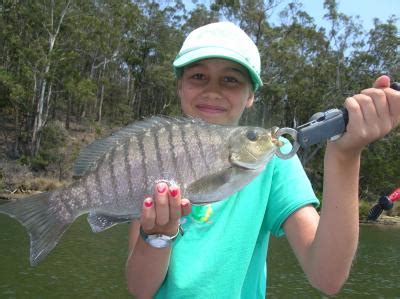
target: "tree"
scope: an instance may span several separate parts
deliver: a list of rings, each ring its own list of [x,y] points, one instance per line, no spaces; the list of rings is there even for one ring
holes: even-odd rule
[[[45,125],[48,115],[52,93],[53,82],[49,76],[51,75],[50,71],[51,71],[53,55],[55,50],[55,44],[59,36],[61,27],[68,12],[71,4],[71,0],[69,0],[64,3],[57,2],[57,6],[54,0],[51,0],[50,3],[46,3],[42,6],[38,8],[43,10],[45,15],[42,24],[48,35],[48,48],[44,55],[42,58],[44,62],[43,65],[44,69],[40,73],[39,82],[34,85],[38,87],[34,92],[37,94],[35,101],[36,107],[33,118],[32,134],[30,150],[32,155],[36,155],[40,147],[41,135],[40,137],[41,131]]]

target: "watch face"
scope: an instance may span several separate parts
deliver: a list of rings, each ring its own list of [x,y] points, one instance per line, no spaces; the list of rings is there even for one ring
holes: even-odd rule
[[[169,247],[171,242],[172,241],[163,238],[157,237],[159,238],[149,239],[149,241],[150,245],[157,248],[162,248]]]

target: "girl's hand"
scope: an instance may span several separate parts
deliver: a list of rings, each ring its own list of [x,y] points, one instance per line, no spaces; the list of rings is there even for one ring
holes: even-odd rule
[[[171,236],[176,234],[178,230],[180,218],[190,213],[191,211],[191,205],[189,200],[181,197],[181,192],[179,187],[175,185],[168,186],[168,184],[164,182],[160,182],[156,184],[153,198],[146,198],[143,203],[142,212],[140,222],[143,229],[147,234],[162,234]]]
[[[346,99],[345,106],[349,113],[349,121],[344,135],[338,140],[334,142],[336,148],[345,153],[349,154],[352,153],[359,154],[363,148],[370,143],[385,136],[400,123],[400,92],[390,88],[390,79],[386,76],[381,76],[375,82],[373,88],[366,89],[355,95]]]

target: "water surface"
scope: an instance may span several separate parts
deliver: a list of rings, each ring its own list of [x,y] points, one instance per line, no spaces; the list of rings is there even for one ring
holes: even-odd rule
[[[124,265],[127,254],[127,225],[119,225],[101,233],[95,234],[91,232],[84,216],[80,217],[65,234],[58,245],[43,262],[36,267],[30,267],[28,258],[29,252],[29,240],[24,228],[16,221],[0,213],[0,298],[131,298],[127,292],[124,277]],[[400,298],[400,269],[399,265],[400,251],[400,229],[391,227],[362,226],[358,253],[351,275],[342,292],[337,298]],[[319,292],[310,287],[296,260],[291,251],[285,238],[271,240],[269,256],[268,283],[268,298],[327,298]]]
[[[358,250],[350,276],[341,293],[334,298],[400,298],[400,228],[391,226],[360,225],[360,238]],[[268,273],[268,283],[269,291],[268,297],[273,298],[328,298],[310,286],[287,242],[285,238],[271,239],[271,244],[268,261],[270,265]]]

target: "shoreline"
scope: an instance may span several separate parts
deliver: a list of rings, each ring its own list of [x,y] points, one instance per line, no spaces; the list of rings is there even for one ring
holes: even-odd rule
[[[359,219],[359,224],[366,225],[390,226],[400,227],[400,216],[394,216],[382,215],[375,221],[373,221],[365,219]],[[42,192],[29,192],[29,193],[5,194],[4,193],[0,194],[0,204],[5,203],[9,201],[22,200],[27,197]]]
[[[382,215],[375,221],[373,221],[364,219],[360,219],[359,223],[365,225],[373,225],[392,226],[400,227],[400,216],[394,216]]]

